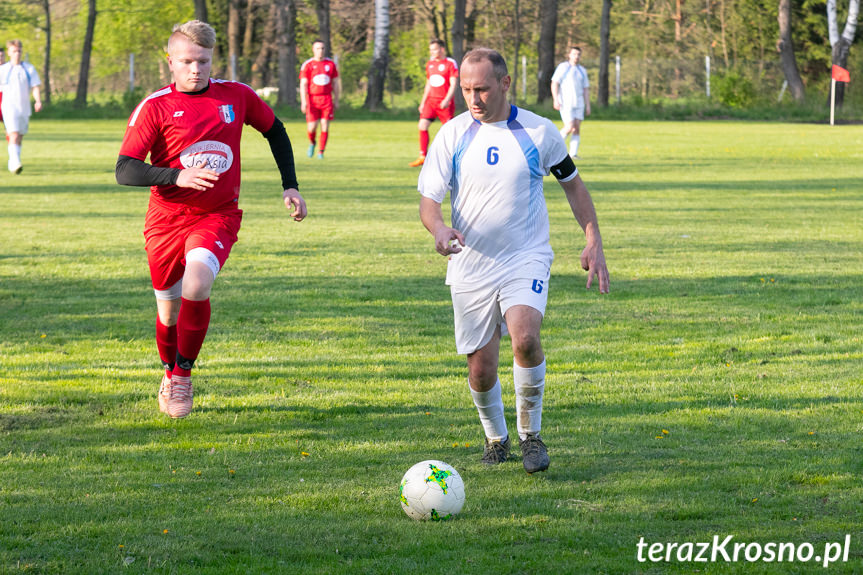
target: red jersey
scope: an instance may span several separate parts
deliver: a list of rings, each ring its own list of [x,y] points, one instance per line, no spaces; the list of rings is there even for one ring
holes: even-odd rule
[[[320,61],[313,59],[309,59],[303,63],[300,72],[299,79],[307,79],[307,89],[309,94],[313,96],[326,95],[331,95],[333,88],[333,80],[339,76],[337,68],[334,62],[331,59],[325,58]]]
[[[451,58],[448,57],[444,59],[439,59],[429,60],[426,65],[426,71],[428,83],[431,88],[428,95],[428,100],[433,101],[442,101],[446,96],[450,87],[450,79],[454,78],[458,79],[458,64]]]
[[[236,208],[240,187],[240,141],[244,123],[263,133],[271,128],[275,119],[274,113],[249,86],[240,83],[211,79],[207,90],[202,93],[179,93],[173,84],[153,93],[142,101],[131,115],[119,154],[145,161],[149,153],[152,166],[184,169],[195,166],[207,167],[221,175],[213,188],[201,191],[175,186],[152,186],[151,207],[155,204],[174,210],[180,204],[208,211],[216,211],[226,208]]]

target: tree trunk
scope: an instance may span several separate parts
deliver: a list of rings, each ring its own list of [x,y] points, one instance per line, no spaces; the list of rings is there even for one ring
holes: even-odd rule
[[[331,37],[330,14],[330,0],[315,0],[315,9],[318,21],[319,37],[324,43],[324,55],[328,58],[332,57]]]
[[[271,55],[278,50],[276,43],[276,37],[279,20],[282,16],[282,6],[283,2],[275,2],[270,4],[259,51],[255,59],[252,64],[251,72],[252,78],[252,87],[256,89],[270,85],[270,61]]]
[[[464,41],[465,33],[466,0],[455,0],[454,5],[454,15],[451,33],[452,41],[452,57],[460,67],[465,51],[465,45]],[[457,88],[454,94],[454,100],[457,110],[464,110],[464,102],[462,92]]]
[[[75,104],[76,107],[81,108],[86,107],[90,62],[91,57],[96,17],[96,0],[88,0],[88,12],[87,25],[81,60]]]
[[[857,19],[859,12],[859,0],[849,0],[849,8],[845,26],[841,35],[839,35],[835,0],[827,0],[827,7],[829,38],[832,48],[832,54],[831,63],[846,69],[851,46],[856,30]],[[844,103],[845,82],[836,82],[835,89],[835,106],[840,109]]]
[[[373,60],[369,69],[367,95],[364,106],[370,110],[377,110],[383,103],[383,93],[388,65],[389,21],[389,0],[375,0],[375,22],[374,41]]]
[[[236,73],[240,57],[240,0],[229,0],[228,21],[228,61],[229,77],[233,81],[239,80]]]
[[[519,67],[520,37],[520,4],[519,0],[515,0],[514,11],[514,61],[510,67],[510,74],[512,79],[510,88],[511,94],[510,100],[513,104],[517,104],[518,74]]]
[[[294,0],[279,0],[279,16],[276,30],[277,34],[279,78],[278,82],[279,92],[277,104],[297,107],[297,98],[296,37],[297,8]]]
[[[555,56],[558,0],[541,0],[540,7],[540,33],[537,47],[538,57],[538,69],[537,102],[542,103],[551,97],[551,80],[555,67]]]
[[[51,41],[52,37],[51,18],[51,13],[49,0],[42,0],[43,9],[45,14],[46,21],[44,29],[46,35],[44,59],[43,61],[42,98],[44,104],[50,104],[51,100],[51,85],[50,81],[51,73]]]
[[[792,42],[791,9],[791,0],[779,0],[778,22],[779,26],[779,39],[777,43],[777,48],[780,53],[782,69],[792,95],[797,102],[803,102],[805,98],[804,88],[797,65]]]
[[[612,6],[612,0],[603,0],[600,33],[600,59],[598,83],[597,102],[600,107],[608,107],[609,103],[609,69],[610,49],[609,45],[610,35],[610,14]]]
[[[208,22],[208,12],[207,7],[206,0],[194,0],[194,13],[196,19],[204,22]]]
[[[242,54],[240,70],[240,78],[242,82],[249,83],[251,79],[252,48],[256,23],[255,12],[255,0],[247,0],[247,6],[242,48]]]

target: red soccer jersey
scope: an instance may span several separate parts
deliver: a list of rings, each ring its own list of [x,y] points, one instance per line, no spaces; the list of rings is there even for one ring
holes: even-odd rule
[[[429,60],[426,65],[426,69],[427,79],[431,89],[428,95],[428,100],[433,101],[442,101],[446,96],[449,90],[451,78],[458,78],[458,64],[451,58],[448,57],[444,59],[439,59]]]
[[[304,62],[301,68],[299,78],[307,80],[308,92],[311,96],[326,95],[330,95],[333,90],[333,80],[339,76],[337,68],[334,62],[327,58],[325,58],[320,61],[310,59]]]
[[[236,206],[240,188],[240,141],[244,123],[263,133],[272,127],[275,117],[273,112],[250,87],[240,83],[211,79],[207,91],[194,94],[178,92],[173,84],[153,93],[142,101],[131,116],[119,154],[145,161],[149,153],[151,165],[183,169],[195,166],[207,167],[219,173],[219,179],[213,188],[201,191],[173,186],[151,186],[152,200],[159,204],[181,204],[208,211]]]

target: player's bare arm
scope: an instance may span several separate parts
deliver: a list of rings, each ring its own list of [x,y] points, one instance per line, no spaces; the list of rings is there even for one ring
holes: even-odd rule
[[[307,209],[305,201],[296,188],[290,188],[283,191],[283,198],[286,208],[292,211],[290,215],[295,221],[300,222],[307,216]]]
[[[609,293],[609,275],[605,259],[595,208],[590,195],[580,176],[576,175],[572,180],[560,183],[563,188],[572,211],[577,221],[584,231],[586,240],[586,245],[580,257],[582,268],[588,271],[587,289],[591,288],[594,278],[598,279],[600,293]]]
[[[591,111],[589,93],[589,89],[585,87],[583,97],[584,97],[585,107],[585,116],[590,115]]]
[[[442,214],[441,205],[435,201],[426,197],[422,197],[420,204],[420,215],[422,223],[433,236],[435,240],[435,248],[438,253],[444,256],[461,252],[465,242],[464,237],[461,232],[447,226],[444,222]]]
[[[35,101],[34,104],[34,108],[35,112],[40,112],[42,109],[42,104],[40,88],[37,86],[32,88],[32,93]]]
[[[560,98],[559,96],[560,86],[559,82],[553,81],[551,83],[551,89],[553,97],[553,106],[555,110],[560,110],[561,106]]]
[[[300,81],[301,110],[301,112],[305,114],[307,110],[308,102],[307,93],[308,95],[308,82],[306,78],[302,78]]]
[[[454,96],[456,90],[457,82],[457,78],[450,78],[450,85],[447,93],[445,97],[441,102],[439,107],[442,109],[448,108]]]

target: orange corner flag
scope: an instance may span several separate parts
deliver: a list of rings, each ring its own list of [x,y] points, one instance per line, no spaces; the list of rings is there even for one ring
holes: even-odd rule
[[[832,65],[832,79],[838,82],[850,82],[850,75],[848,70],[836,65]]]

